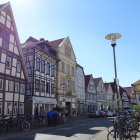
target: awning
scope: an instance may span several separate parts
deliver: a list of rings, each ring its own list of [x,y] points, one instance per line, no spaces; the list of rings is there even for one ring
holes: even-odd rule
[[[132,84],[132,86],[135,90],[138,95],[140,95],[140,80],[136,81],[136,82]]]

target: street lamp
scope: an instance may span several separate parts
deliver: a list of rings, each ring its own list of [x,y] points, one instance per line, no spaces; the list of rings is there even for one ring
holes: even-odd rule
[[[115,49],[116,43],[116,39],[118,39],[122,36],[118,33],[113,33],[106,35],[105,38],[106,39],[111,41],[111,46],[113,47],[113,51],[114,63],[115,79],[115,92],[117,95],[117,108],[119,111],[119,90],[118,89],[119,85],[117,77],[117,73],[116,60]],[[121,128],[120,119],[119,113],[117,113],[118,122],[119,132],[119,140],[122,140],[121,132]]]

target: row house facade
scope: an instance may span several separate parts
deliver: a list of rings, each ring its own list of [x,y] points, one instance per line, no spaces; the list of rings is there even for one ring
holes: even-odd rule
[[[114,109],[114,108],[113,101],[114,103],[113,98],[114,94],[111,86],[110,83],[104,83],[104,84],[106,91],[106,108],[107,110],[111,110]]]
[[[126,92],[128,96],[130,103],[130,108],[134,107],[133,106],[133,105],[137,105],[138,103],[137,104],[137,99],[136,92],[133,87],[123,87],[123,88]]]
[[[76,76],[76,57],[70,40],[69,37],[65,37],[67,38],[64,38],[52,41],[49,42],[57,52],[57,56],[59,60],[58,63],[57,68],[58,66],[57,73],[57,81],[56,90],[57,96],[58,106],[65,108],[70,112],[76,112]]]
[[[93,110],[97,110],[97,96],[95,87],[93,78],[92,74],[88,75],[85,75],[85,111],[88,112],[92,111]]]
[[[77,91],[76,95],[77,97],[76,98],[76,102],[77,114],[82,115],[86,114],[85,113],[85,76],[83,67],[78,64],[77,63],[76,67],[77,82],[76,83]]]
[[[123,109],[130,108],[130,103],[129,96],[128,96],[126,91],[120,86],[119,87],[120,95],[122,103],[122,107]]]
[[[9,2],[8,3],[1,5],[0,6],[0,117],[16,116],[18,114],[24,114],[24,107],[25,87],[25,73],[23,65],[22,54],[21,50],[19,47],[20,42],[19,39],[18,33],[16,27],[14,18],[11,6]]]
[[[57,102],[56,97],[56,78],[57,58],[57,54],[56,52],[49,43],[50,42],[46,41],[43,39],[38,40],[30,36],[24,44],[22,44],[22,50],[24,55],[24,59],[26,66],[27,71],[29,79],[29,81],[26,86],[26,101],[25,108],[27,113],[34,114],[34,111],[35,107],[38,107],[38,111],[39,109],[39,112],[42,107],[47,111],[51,110],[52,108],[56,106]]]
[[[106,108],[106,91],[103,81],[101,77],[97,78],[94,78],[94,82],[97,95],[97,109],[100,110],[105,110]]]

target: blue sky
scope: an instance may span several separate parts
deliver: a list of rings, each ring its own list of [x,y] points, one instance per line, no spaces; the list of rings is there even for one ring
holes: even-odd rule
[[[12,7],[18,31],[20,38],[22,44],[30,35],[38,39],[43,38],[50,41],[53,40],[69,36],[75,52],[77,59],[77,63],[84,67],[85,74],[93,74],[94,78],[98,77],[102,77],[104,82],[109,82],[113,81],[114,75],[113,51],[110,45],[110,41],[105,40],[105,36],[110,33],[119,33],[123,36],[117,41],[116,51],[117,67],[118,78],[121,86],[130,86],[134,82],[140,79],[140,66],[138,62],[140,58],[140,40],[139,36],[140,30],[140,15],[139,17],[140,10],[139,6],[140,2],[139,0],[10,0]],[[0,4],[8,1],[6,0],[0,0]]]

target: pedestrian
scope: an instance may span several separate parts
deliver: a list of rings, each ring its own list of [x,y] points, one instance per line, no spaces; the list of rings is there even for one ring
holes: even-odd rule
[[[38,112],[38,108],[39,107],[35,106],[34,113],[35,118],[38,118],[39,113]]]

